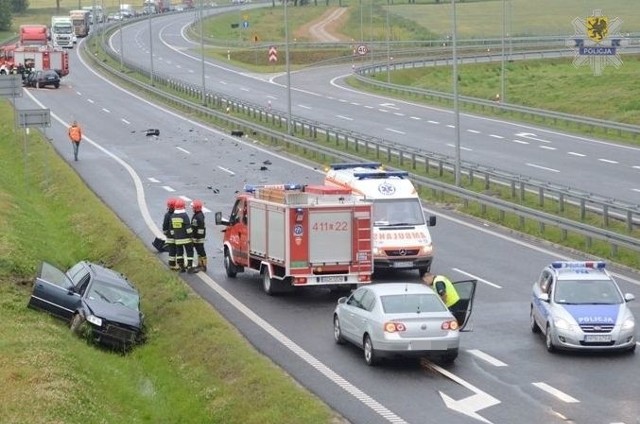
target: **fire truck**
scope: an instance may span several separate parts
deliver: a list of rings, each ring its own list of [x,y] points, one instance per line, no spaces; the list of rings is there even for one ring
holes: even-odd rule
[[[421,276],[430,271],[433,258],[433,247],[432,240],[428,227],[436,225],[436,216],[431,216],[426,220],[419,196],[406,171],[392,171],[383,169],[382,163],[340,163],[331,165],[325,176],[325,185],[350,189],[356,196],[373,202],[373,230],[374,240],[373,244],[374,264],[375,269],[417,269]]]
[[[371,282],[372,266],[372,204],[353,197],[350,190],[321,186],[286,184],[283,185],[246,185],[244,191],[238,194],[229,218],[224,218],[221,211],[215,214],[215,224],[225,226],[223,242],[224,266],[228,277],[235,278],[238,273],[250,269],[260,273],[264,292],[269,295],[292,290],[297,287],[324,286],[334,290],[350,289]]]
[[[19,46],[12,50],[13,62],[15,65],[22,64],[31,71],[40,70],[54,70],[62,77],[69,74],[69,63],[68,54],[66,51],[49,46],[37,47],[23,47]]]

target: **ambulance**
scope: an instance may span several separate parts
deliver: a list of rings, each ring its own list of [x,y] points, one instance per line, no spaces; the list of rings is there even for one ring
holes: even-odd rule
[[[436,225],[436,216],[431,216],[426,220],[419,196],[406,171],[390,171],[384,170],[381,163],[340,163],[331,165],[325,176],[325,185],[351,189],[354,194],[365,200],[373,202],[373,246],[374,268],[391,270],[406,269],[417,269],[421,276],[430,271],[434,252],[431,235],[428,227]]]

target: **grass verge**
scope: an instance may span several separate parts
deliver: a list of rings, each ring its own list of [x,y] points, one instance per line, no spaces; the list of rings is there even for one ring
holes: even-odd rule
[[[23,134],[14,134],[12,109],[6,101],[0,104],[0,205],[4,212],[0,218],[0,349],[0,414],[3,423],[195,423],[327,423],[341,420],[328,407],[293,381],[268,359],[256,353],[243,337],[183,282],[166,268],[83,183],[81,179],[60,159],[50,144],[34,132],[25,140]],[[99,349],[72,335],[65,323],[26,307],[37,265],[42,259],[61,267],[66,267],[81,259],[101,262],[127,275],[140,289],[149,328],[149,341],[126,356]]]

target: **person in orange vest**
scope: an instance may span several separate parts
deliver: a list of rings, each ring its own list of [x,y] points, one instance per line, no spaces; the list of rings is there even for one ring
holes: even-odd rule
[[[455,310],[455,305],[460,299],[459,295],[456,290],[454,285],[446,276],[427,273],[423,276],[422,280],[429,286],[437,292],[447,307],[451,310]]]
[[[69,126],[68,133],[69,137],[72,143],[74,156],[74,160],[78,162],[78,155],[80,142],[82,141],[82,130],[75,119],[70,127]]]

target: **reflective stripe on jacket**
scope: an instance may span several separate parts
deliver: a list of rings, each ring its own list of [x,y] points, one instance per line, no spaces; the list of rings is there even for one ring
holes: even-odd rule
[[[184,209],[178,209],[174,211],[171,217],[170,228],[170,235],[175,241],[175,245],[181,245],[188,244],[192,242],[192,229],[190,224],[190,220],[188,215]]]
[[[435,288],[436,282],[442,282],[445,286],[445,290],[444,301],[446,306],[450,307],[460,300],[460,298],[452,282],[448,278],[444,276],[439,275],[434,278],[433,284]]]
[[[76,126],[71,126],[69,129],[69,136],[72,141],[76,142],[80,142],[82,138],[82,133],[80,127]]]

